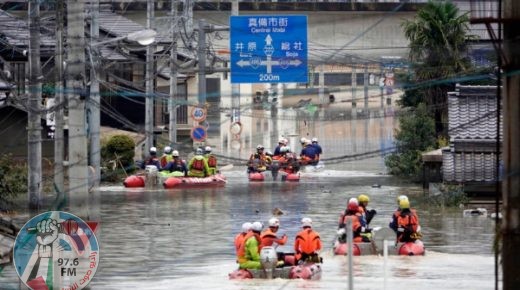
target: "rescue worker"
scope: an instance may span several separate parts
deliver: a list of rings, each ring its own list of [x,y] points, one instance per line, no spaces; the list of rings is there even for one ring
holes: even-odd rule
[[[299,164],[295,155],[291,152],[289,146],[285,146],[281,148],[281,152],[282,154],[279,159],[281,169],[285,172],[291,174],[289,173],[294,173],[298,172],[299,168]]]
[[[318,139],[315,137],[311,139],[311,145],[315,148],[316,156],[317,154],[317,159],[319,160],[322,153],[322,148],[318,143]]]
[[[252,225],[252,223],[248,222],[246,222],[242,224],[242,231],[235,236],[234,241],[235,248],[237,257],[237,262],[238,264],[239,252],[240,246],[245,243],[247,234],[251,231]]]
[[[195,155],[190,161],[188,165],[188,176],[193,177],[204,177],[209,176],[209,169],[207,161],[204,158],[203,154],[203,150],[200,148],[198,148]]]
[[[206,146],[205,149],[204,153],[204,158],[205,158],[209,168],[209,175],[215,175],[217,172],[217,158],[212,153],[211,155],[212,149],[210,146]]]
[[[259,249],[260,249],[266,246],[271,246],[275,243],[278,245],[285,245],[287,241],[288,237],[284,234],[281,238],[278,238],[276,234],[279,229],[280,223],[278,218],[272,217],[268,222],[269,227],[261,233],[261,244]]]
[[[278,157],[282,155],[281,150],[281,148],[285,146],[283,137],[282,139],[279,139],[278,144],[275,148],[273,155],[273,159],[278,159]]]
[[[395,212],[392,217],[392,221],[390,222],[389,227],[393,229],[396,233],[397,238],[396,241],[405,243],[406,242],[413,242],[418,239],[419,239],[423,236],[420,232],[419,218],[415,210],[410,208],[410,203],[408,199],[403,198],[399,202],[399,206],[400,210]]]
[[[313,165],[318,163],[318,161],[315,149],[311,144],[309,140],[305,140],[303,144],[303,148],[300,153],[301,161],[302,164],[311,164]]]
[[[260,260],[259,250],[260,240],[260,234],[263,227],[262,223],[257,221],[252,224],[251,230],[245,237],[245,241],[240,245],[237,256],[238,256],[239,268],[242,269],[260,269],[262,268]]]
[[[163,152],[163,154],[160,159],[161,168],[165,168],[169,162],[173,161],[172,150],[173,149],[169,146],[165,146]]]
[[[365,234],[371,232],[371,230],[367,229],[367,225],[362,214],[362,211],[359,206],[358,200],[355,198],[351,198],[347,205],[347,209],[340,215],[340,219],[338,225],[338,240],[342,243],[346,242],[346,231],[350,229],[345,228],[349,219],[352,221],[353,243],[367,242],[371,241],[370,240],[370,236]]]
[[[372,209],[371,210],[367,209],[368,204],[370,200],[368,196],[364,194],[362,194],[358,196],[358,200],[360,208],[363,210],[364,217],[368,226],[373,218],[377,213],[376,210]]]
[[[187,176],[188,172],[187,166],[185,161],[180,158],[179,153],[177,150],[173,150],[172,154],[173,160],[168,163],[164,169],[165,170],[167,170],[171,172],[182,172],[184,176]]]
[[[262,172],[266,170],[268,165],[268,160],[267,156],[264,152],[264,146],[259,144],[256,149],[257,149],[257,152],[251,155],[248,161],[248,173],[253,172]]]
[[[158,171],[160,171],[162,168],[159,160],[157,157],[157,148],[155,147],[151,147],[149,150],[149,156],[147,160],[142,164],[141,168],[145,170],[146,166],[151,165],[156,166]]]
[[[296,236],[294,246],[295,253],[295,257],[298,263],[306,262],[306,261],[318,263],[322,263],[322,259],[319,256],[318,252],[322,249],[322,244],[319,233],[312,229],[312,221],[309,217],[305,217],[301,220],[302,224],[302,229]]]

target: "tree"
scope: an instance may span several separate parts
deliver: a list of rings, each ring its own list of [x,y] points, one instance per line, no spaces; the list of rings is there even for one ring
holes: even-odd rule
[[[414,179],[415,181],[420,180],[422,164],[421,163],[421,153],[425,151],[430,150],[436,147],[435,125],[433,119],[430,115],[425,104],[421,102],[416,109],[408,108],[409,112],[400,115],[399,120],[400,128],[396,130],[395,140],[396,151],[385,158],[385,163],[391,174]]]
[[[423,102],[431,109],[434,115],[436,132],[438,136],[448,136],[445,125],[447,118],[447,92],[454,90],[454,84],[449,79],[467,71],[471,68],[470,62],[467,53],[467,41],[475,37],[468,34],[469,28],[469,19],[467,13],[461,15],[459,9],[452,3],[448,1],[429,1],[425,7],[419,10],[416,17],[412,20],[406,20],[402,25],[405,36],[410,42],[409,47],[409,57],[413,74],[410,79],[414,85],[405,89],[405,94],[401,103],[405,106],[415,106]]]

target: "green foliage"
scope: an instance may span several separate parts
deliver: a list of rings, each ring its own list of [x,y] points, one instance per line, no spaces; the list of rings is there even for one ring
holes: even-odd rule
[[[421,176],[421,153],[425,151],[430,150],[436,147],[435,127],[433,118],[430,116],[425,104],[421,103],[415,110],[411,110],[399,116],[400,127],[396,132],[395,138],[396,152],[386,157],[385,163],[391,174],[404,177],[409,177],[416,181],[420,180]]]
[[[434,195],[426,197],[425,201],[429,206],[444,207],[460,207],[461,204],[465,204],[470,200],[464,191],[462,186],[456,185],[442,185],[440,189],[441,193],[437,195]]]
[[[135,153],[135,143],[131,137],[124,135],[114,135],[103,145],[101,151],[101,155],[103,162],[107,162],[113,160],[120,162],[125,167],[133,165],[133,160]]]
[[[432,110],[437,134],[447,136],[447,131],[444,125],[447,119],[447,92],[454,89],[454,84],[450,79],[470,70],[471,66],[467,52],[467,40],[476,38],[469,34],[469,19],[467,13],[461,15],[457,6],[448,1],[430,1],[421,9],[417,12],[417,16],[412,20],[406,20],[402,25],[405,36],[409,41],[409,56],[413,73],[408,79],[410,86],[406,88],[401,105],[414,107],[423,102]]]
[[[17,164],[13,159],[11,155],[7,154],[0,155],[0,210],[8,206],[16,196],[27,192],[27,169],[26,165]]]

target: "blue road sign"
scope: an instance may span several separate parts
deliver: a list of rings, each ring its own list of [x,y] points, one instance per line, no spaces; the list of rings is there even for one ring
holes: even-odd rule
[[[307,62],[307,17],[299,15],[252,15],[248,16],[230,16],[230,47],[231,83],[284,83],[299,82],[304,83],[308,81]]]
[[[195,126],[197,127],[192,128],[191,132],[191,136],[194,141],[201,142],[205,140],[207,136],[206,134],[206,130],[204,127],[200,126]]]

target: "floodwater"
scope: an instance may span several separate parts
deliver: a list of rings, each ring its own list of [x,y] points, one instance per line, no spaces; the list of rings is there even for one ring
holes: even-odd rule
[[[396,206],[396,195],[409,194],[412,205],[418,210],[427,251],[425,256],[390,256],[387,261],[381,256],[354,256],[354,289],[472,289],[493,289],[495,280],[493,247],[494,233],[494,221],[486,217],[463,217],[460,209],[442,209],[414,203],[422,192],[415,186],[385,175],[382,156],[336,163],[332,161],[322,172],[304,174],[299,183],[285,183],[268,180],[262,183],[250,183],[247,179],[244,167],[236,166],[230,171],[222,172],[229,178],[225,187],[163,190],[125,189],[121,186],[108,186],[101,189],[101,201],[99,205],[100,229],[98,236],[100,247],[100,265],[90,285],[94,289],[348,289],[347,279],[349,271],[346,256],[332,256],[332,245],[335,235],[338,217],[350,197],[367,194],[372,198],[369,207],[375,208],[378,212],[371,225],[386,227]],[[287,233],[290,243],[278,249],[290,251],[302,217],[311,217],[315,229],[322,235],[324,260],[322,279],[317,281],[287,280],[283,279],[238,281],[228,280],[228,274],[236,268],[233,239],[244,221],[261,221],[265,224],[276,207],[282,210],[280,233]],[[310,133],[319,136],[327,156],[338,156],[382,149],[391,145],[392,120],[372,123],[359,121],[361,128],[346,121],[323,123],[323,128]],[[19,289],[18,279],[11,265],[0,272],[0,289]],[[380,188],[371,186],[379,183]]]

